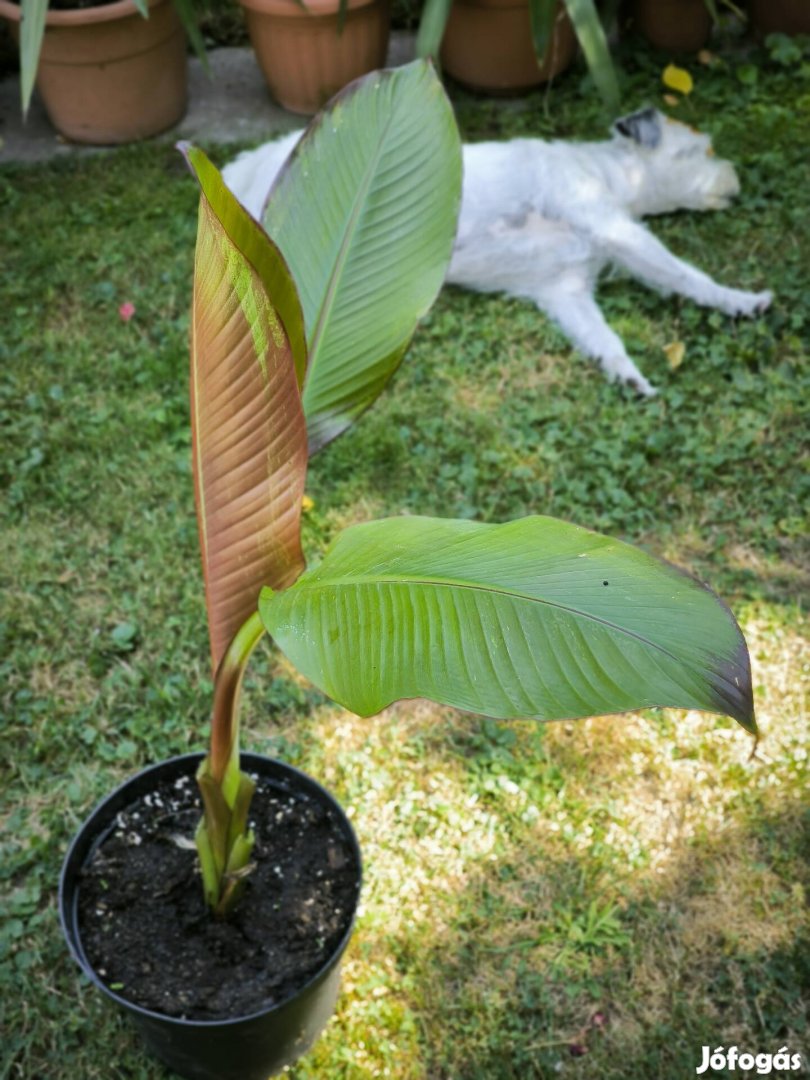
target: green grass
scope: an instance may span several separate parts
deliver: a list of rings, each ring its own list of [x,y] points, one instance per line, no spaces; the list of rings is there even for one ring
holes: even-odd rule
[[[663,218],[652,227],[674,250],[731,285],[774,289],[776,304],[763,320],[735,322],[616,278],[602,283],[599,302],[661,397],[645,403],[605,381],[529,304],[446,289],[422,325],[403,365],[377,407],[311,464],[306,540],[311,557],[346,523],[400,511],[497,520],[543,511],[624,537],[695,570],[731,603],[750,640],[763,742],[754,761],[744,733],[722,718],[668,711],[550,726],[494,723],[419,702],[403,703],[368,721],[341,712],[266,649],[252,661],[245,703],[245,744],[301,765],[334,789],[353,814],[367,861],[363,909],[345,966],[344,990],[335,1019],[314,1051],[290,1072],[295,1079],[389,1077],[405,1080],[525,1080],[532,1077],[668,1080],[694,1075],[704,1044],[807,1053],[808,973],[806,755],[808,432],[810,291],[806,153],[801,140],[810,118],[810,66],[778,66],[762,54],[736,53],[709,69],[695,66],[696,90],[674,113],[714,133],[716,149],[739,167],[744,192],[731,212]],[[189,463],[186,342],[197,193],[177,154],[163,144],[0,173],[4,257],[0,391],[4,531],[1,539],[2,877],[8,915],[0,927],[1,1074],[17,1080],[158,1080],[165,1072],[146,1058],[128,1026],[81,981],[56,925],[55,886],[65,845],[94,800],[143,763],[204,745],[211,687]],[[465,136],[599,136],[605,120],[573,72],[548,94],[493,104],[455,95]],[[625,101],[661,103],[660,60],[642,52],[628,55]],[[671,371],[663,346],[684,343],[684,363]],[[125,300],[138,310],[126,325],[117,314]]]

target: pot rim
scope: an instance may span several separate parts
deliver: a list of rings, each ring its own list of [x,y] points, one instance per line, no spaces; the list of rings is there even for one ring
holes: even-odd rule
[[[301,4],[295,0],[238,0],[240,6],[251,11],[270,16],[301,19],[337,16],[339,11],[340,0],[301,0]],[[381,0],[348,0],[346,7],[348,12],[378,4]],[[1,3],[8,0],[0,0]]]
[[[100,978],[85,956],[77,926],[73,934],[66,899],[68,869],[77,848],[91,821],[103,812],[130,784],[170,765],[192,764],[196,766],[206,755],[202,752],[192,752],[151,764],[128,778],[100,801],[84,818],[70,844],[62,864],[58,889],[58,912],[62,931],[72,957],[92,983],[119,1006],[142,1017],[189,1027],[207,1029],[235,1026],[283,1009],[292,1001],[300,997],[325,978],[340,961],[354,930],[362,885],[362,858],[354,828],[344,809],[330,792],[310,776],[286,762],[260,754],[242,751],[241,758],[244,766],[250,768],[252,763],[269,763],[282,769],[297,782],[303,781],[303,788],[314,789],[338,809],[357,863],[358,877],[357,891],[351,918],[345,932],[326,961],[307,982],[286,997],[270,1005],[239,1016],[220,1019],[198,1020],[171,1016],[143,1007],[111,990]],[[108,823],[95,831],[98,836],[110,827]]]
[[[132,0],[113,0],[113,2],[81,9],[48,11],[46,17],[46,27],[76,27],[114,21],[140,14]],[[21,19],[21,6],[11,0],[0,0],[0,15],[10,21],[19,23]],[[167,2],[167,0],[147,0],[148,7],[151,9]]]

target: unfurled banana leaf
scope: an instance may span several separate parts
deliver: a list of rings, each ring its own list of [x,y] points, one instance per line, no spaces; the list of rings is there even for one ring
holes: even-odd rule
[[[312,124],[274,184],[263,218],[265,226],[285,256],[300,292],[310,359],[303,395],[311,452],[315,452],[351,424],[378,396],[403,356],[419,318],[428,310],[441,286],[451,254],[461,190],[461,151],[453,114],[442,87],[429,64],[420,60],[399,69],[374,73],[348,86]]]
[[[306,429],[298,387],[307,363],[302,321],[294,284],[278,250],[232,195],[202,151],[184,145],[186,157],[202,188],[195,264],[191,338],[191,407],[193,464],[212,657],[215,671],[237,630],[255,610],[261,585],[283,588],[294,581],[305,566],[300,540],[300,517],[307,462]]]
[[[399,698],[421,697],[496,717],[522,717],[549,720],[618,712],[652,706],[694,708],[731,715],[750,731],[755,731],[750,668],[746,645],[732,614],[708,588],[675,568],[625,544],[551,518],[531,517],[503,525],[403,517],[356,526],[343,533],[317,565],[284,592],[262,591],[259,613],[267,630],[297,668],[334,699],[363,716],[373,714]]]

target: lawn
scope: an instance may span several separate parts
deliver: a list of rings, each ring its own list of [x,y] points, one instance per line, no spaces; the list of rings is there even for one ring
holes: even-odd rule
[[[714,134],[716,151],[737,164],[744,190],[732,211],[660,218],[653,229],[672,249],[731,286],[774,290],[775,305],[761,320],[736,322],[616,277],[599,287],[601,306],[661,395],[647,402],[609,383],[530,304],[446,289],[422,324],[398,373],[374,409],[311,463],[305,536],[310,562],[345,524],[401,512],[500,520],[545,512],[622,537],[687,567],[718,590],[736,613],[750,645],[762,742],[752,759],[750,738],[729,719],[670,710],[552,725],[494,722],[421,702],[403,702],[366,721],[335,707],[266,647],[251,661],[244,710],[244,746],[285,758],[333,788],[356,824],[366,864],[362,913],[347,957],[338,1013],[313,1052],[289,1071],[293,1080],[525,1080],[533,1078],[680,1080],[695,1073],[705,1045],[806,1053],[810,966],[806,720],[810,373],[810,230],[806,133],[810,127],[810,60],[733,47],[724,60],[692,65],[696,90],[668,111]],[[0,416],[3,430],[0,649],[3,750],[0,805],[5,918],[0,927],[1,1076],[22,1080],[156,1080],[169,1074],[146,1058],[128,1026],[84,983],[67,955],[56,919],[55,886],[66,845],[90,806],[115,783],[147,762],[204,746],[211,684],[189,456],[186,340],[198,193],[177,152],[159,143],[0,173],[3,251]],[[482,101],[454,92],[461,132],[469,139],[518,135],[600,137],[606,119],[576,70],[553,88],[516,101]],[[661,58],[633,47],[626,52],[625,104],[662,103]]]

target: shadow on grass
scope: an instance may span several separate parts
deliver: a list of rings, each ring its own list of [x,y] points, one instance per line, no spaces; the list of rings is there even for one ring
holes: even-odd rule
[[[496,861],[477,865],[465,890],[453,899],[454,914],[448,926],[429,944],[410,938],[389,944],[399,950],[398,963],[414,985],[425,1077],[435,1080],[517,1080],[565,1075],[578,1078],[666,1080],[695,1074],[704,1045],[738,1045],[742,1051],[774,1053],[786,1043],[794,1053],[804,1050],[810,994],[810,933],[802,921],[803,885],[779,879],[779,865],[810,855],[810,816],[799,801],[790,801],[779,814],[751,822],[681,850],[656,881],[629,882],[619,895],[608,896],[593,886],[589,858],[550,860],[543,851],[519,846]]]

